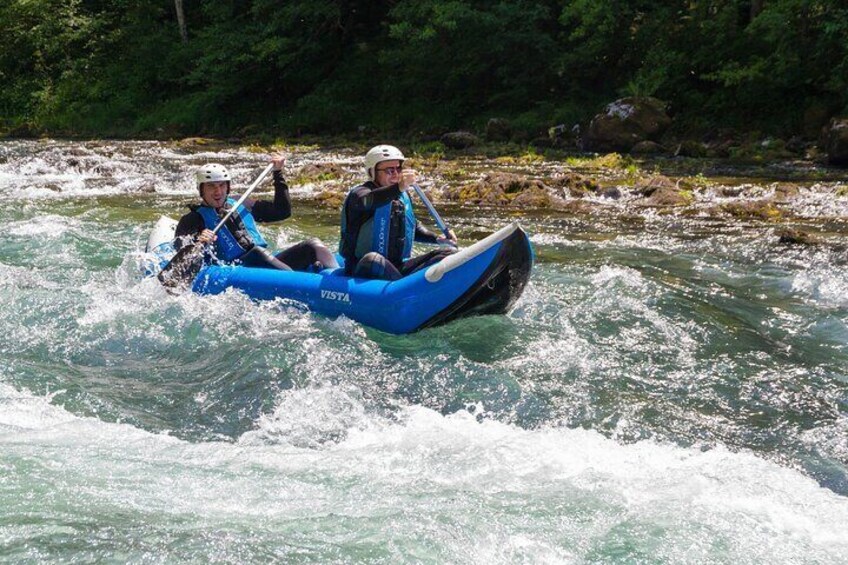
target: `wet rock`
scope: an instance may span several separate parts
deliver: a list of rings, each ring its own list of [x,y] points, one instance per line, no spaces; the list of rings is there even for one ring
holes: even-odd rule
[[[643,181],[634,186],[634,192],[644,198],[639,204],[644,206],[667,207],[683,206],[691,204],[694,198],[691,191],[687,189],[681,189],[680,183],[662,175],[655,175]]]
[[[729,203],[721,206],[719,210],[734,217],[742,219],[756,219],[770,221],[779,220],[782,216],[781,211],[775,207],[771,200],[759,200],[755,201],[750,201]]]
[[[796,185],[788,183],[779,183],[774,187],[775,195],[775,200],[779,202],[787,202],[795,198],[800,192],[800,188]]]
[[[541,196],[543,192],[551,195],[548,187],[540,180],[530,179],[513,173],[489,173],[476,182],[450,188],[445,195],[449,200],[457,201],[463,204],[508,205],[513,203],[522,193],[528,192],[529,194],[517,202],[521,205],[533,205],[537,202],[545,201],[546,197]]]
[[[507,120],[500,118],[493,118],[488,121],[485,130],[485,139],[490,142],[509,141],[512,135],[512,129],[511,124]]]
[[[568,129],[565,124],[559,124],[548,128],[547,132],[549,139],[555,142],[561,140],[567,135]]]
[[[150,194],[157,192],[155,186],[151,181],[143,184],[137,188],[136,192]]]
[[[744,189],[742,187],[734,186],[723,186],[720,190],[721,196],[726,197],[734,197],[734,198],[739,196],[743,193]]]
[[[343,170],[339,165],[332,163],[311,163],[305,165],[297,172],[296,177],[303,181],[314,181],[329,180],[337,178],[343,175]]]
[[[328,207],[340,209],[347,193],[346,187],[336,187],[327,189],[316,195],[316,199],[323,205]]]
[[[442,135],[441,142],[447,147],[451,149],[464,149],[476,145],[478,141],[477,137],[472,133],[465,131],[458,131],[454,132],[449,132]]]
[[[621,198],[622,194],[620,189],[616,186],[612,186],[601,189],[598,193],[599,196],[613,200],[617,200]]]
[[[595,116],[590,123],[584,137],[585,148],[592,151],[628,151],[641,141],[648,140],[657,140],[671,124],[671,119],[666,112],[666,103],[655,98],[647,97],[630,97],[617,100],[606,107],[603,112]]]
[[[205,146],[212,145],[219,142],[216,140],[211,138],[195,137],[187,137],[176,142],[179,147],[201,147]]]
[[[650,197],[657,191],[661,189],[675,190],[679,189],[677,183],[671,179],[662,175],[655,175],[645,180],[642,180],[633,187],[633,191],[637,194],[644,197]]]
[[[681,190],[677,188],[663,186],[654,191],[650,196],[645,199],[644,204],[646,205],[660,207],[670,207],[685,206],[691,203],[693,199],[691,192]]]
[[[580,198],[590,194],[596,193],[599,189],[599,184],[591,178],[576,173],[571,172],[555,177],[548,182],[549,186],[554,189],[560,189],[563,195],[575,198]]]
[[[564,204],[561,198],[550,193],[547,189],[542,186],[534,186],[517,194],[511,203],[514,206],[529,208],[556,208]]]
[[[820,238],[808,232],[789,227],[788,227],[777,230],[778,242],[782,244],[799,245],[818,245],[824,242]]]
[[[825,149],[827,153],[828,163],[835,166],[844,167],[848,167],[848,118],[833,118],[828,126],[825,141]]]

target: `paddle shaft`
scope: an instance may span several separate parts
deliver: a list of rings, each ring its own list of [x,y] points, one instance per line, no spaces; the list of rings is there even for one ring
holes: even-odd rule
[[[247,188],[245,192],[236,202],[221,220],[217,224],[212,231],[213,233],[217,233],[227,220],[258,186],[267,176],[273,168],[273,162],[266,167],[251,185]]]
[[[197,242],[181,248],[157,276],[160,281],[171,294],[177,294],[180,289],[185,289],[196,276],[203,264],[203,256],[202,252],[205,244]],[[217,232],[235,211],[267,176],[273,168],[272,162],[262,172],[213,229],[213,234]]]
[[[435,222],[446,238],[451,239],[450,230],[424,192],[418,184],[413,184],[412,187],[418,196],[425,205]]]

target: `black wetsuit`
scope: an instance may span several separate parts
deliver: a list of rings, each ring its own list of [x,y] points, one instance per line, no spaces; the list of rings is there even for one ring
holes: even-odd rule
[[[405,231],[403,225],[406,219],[400,199],[401,192],[398,184],[378,188],[373,181],[369,181],[352,189],[345,202],[344,212],[345,216],[346,234],[341,241],[340,252],[345,261],[345,274],[371,278],[398,279],[436,261],[453,252],[452,250],[438,249],[403,262],[404,236]],[[390,218],[390,230],[391,238],[387,245],[387,257],[371,251],[362,257],[356,257],[357,243],[362,226],[370,219],[374,217],[376,209],[388,202],[392,203]],[[424,227],[416,220],[414,241],[424,243],[438,243],[437,235]]]
[[[275,255],[263,248],[255,245],[240,216],[237,211],[225,222],[225,226],[247,252],[238,261],[244,265],[289,270],[320,269],[326,267],[335,269],[338,265],[332,253],[318,239],[312,239],[301,242]],[[291,201],[288,187],[280,171],[273,171],[274,201],[256,200],[250,212],[257,224],[284,220],[291,216]],[[206,227],[203,217],[197,210],[201,205],[189,205],[190,211],[179,220],[175,233],[174,245],[177,250],[193,241]],[[226,214],[227,209],[222,208],[218,211],[220,218]]]

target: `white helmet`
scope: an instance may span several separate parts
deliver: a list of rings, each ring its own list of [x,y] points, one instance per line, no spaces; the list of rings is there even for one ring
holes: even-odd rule
[[[224,181],[228,182],[228,187],[231,180],[228,170],[222,165],[214,163],[208,163],[198,168],[195,174],[198,190],[200,191],[204,182],[217,182]]]
[[[373,181],[375,178],[375,166],[379,163],[384,161],[397,160],[403,162],[405,158],[401,151],[396,147],[389,145],[378,145],[369,150],[366,154],[364,160],[368,179]]]

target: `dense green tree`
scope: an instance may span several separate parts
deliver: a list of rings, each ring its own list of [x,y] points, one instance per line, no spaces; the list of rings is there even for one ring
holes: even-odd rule
[[[613,0],[601,3],[590,0],[376,0],[304,0],[281,3],[274,0],[221,0],[182,4],[179,0],[0,0],[0,25],[5,32],[0,54],[0,109],[5,126],[25,122],[55,130],[92,134],[166,135],[237,132],[241,130],[329,133],[355,131],[362,126],[389,133],[437,132],[451,127],[480,127],[489,116],[508,117],[530,134],[554,123],[586,120],[606,103],[621,95],[654,95],[670,102],[680,127],[696,131],[725,126],[789,133],[805,129],[804,114],[822,116],[848,110],[848,7],[843,0]]]

